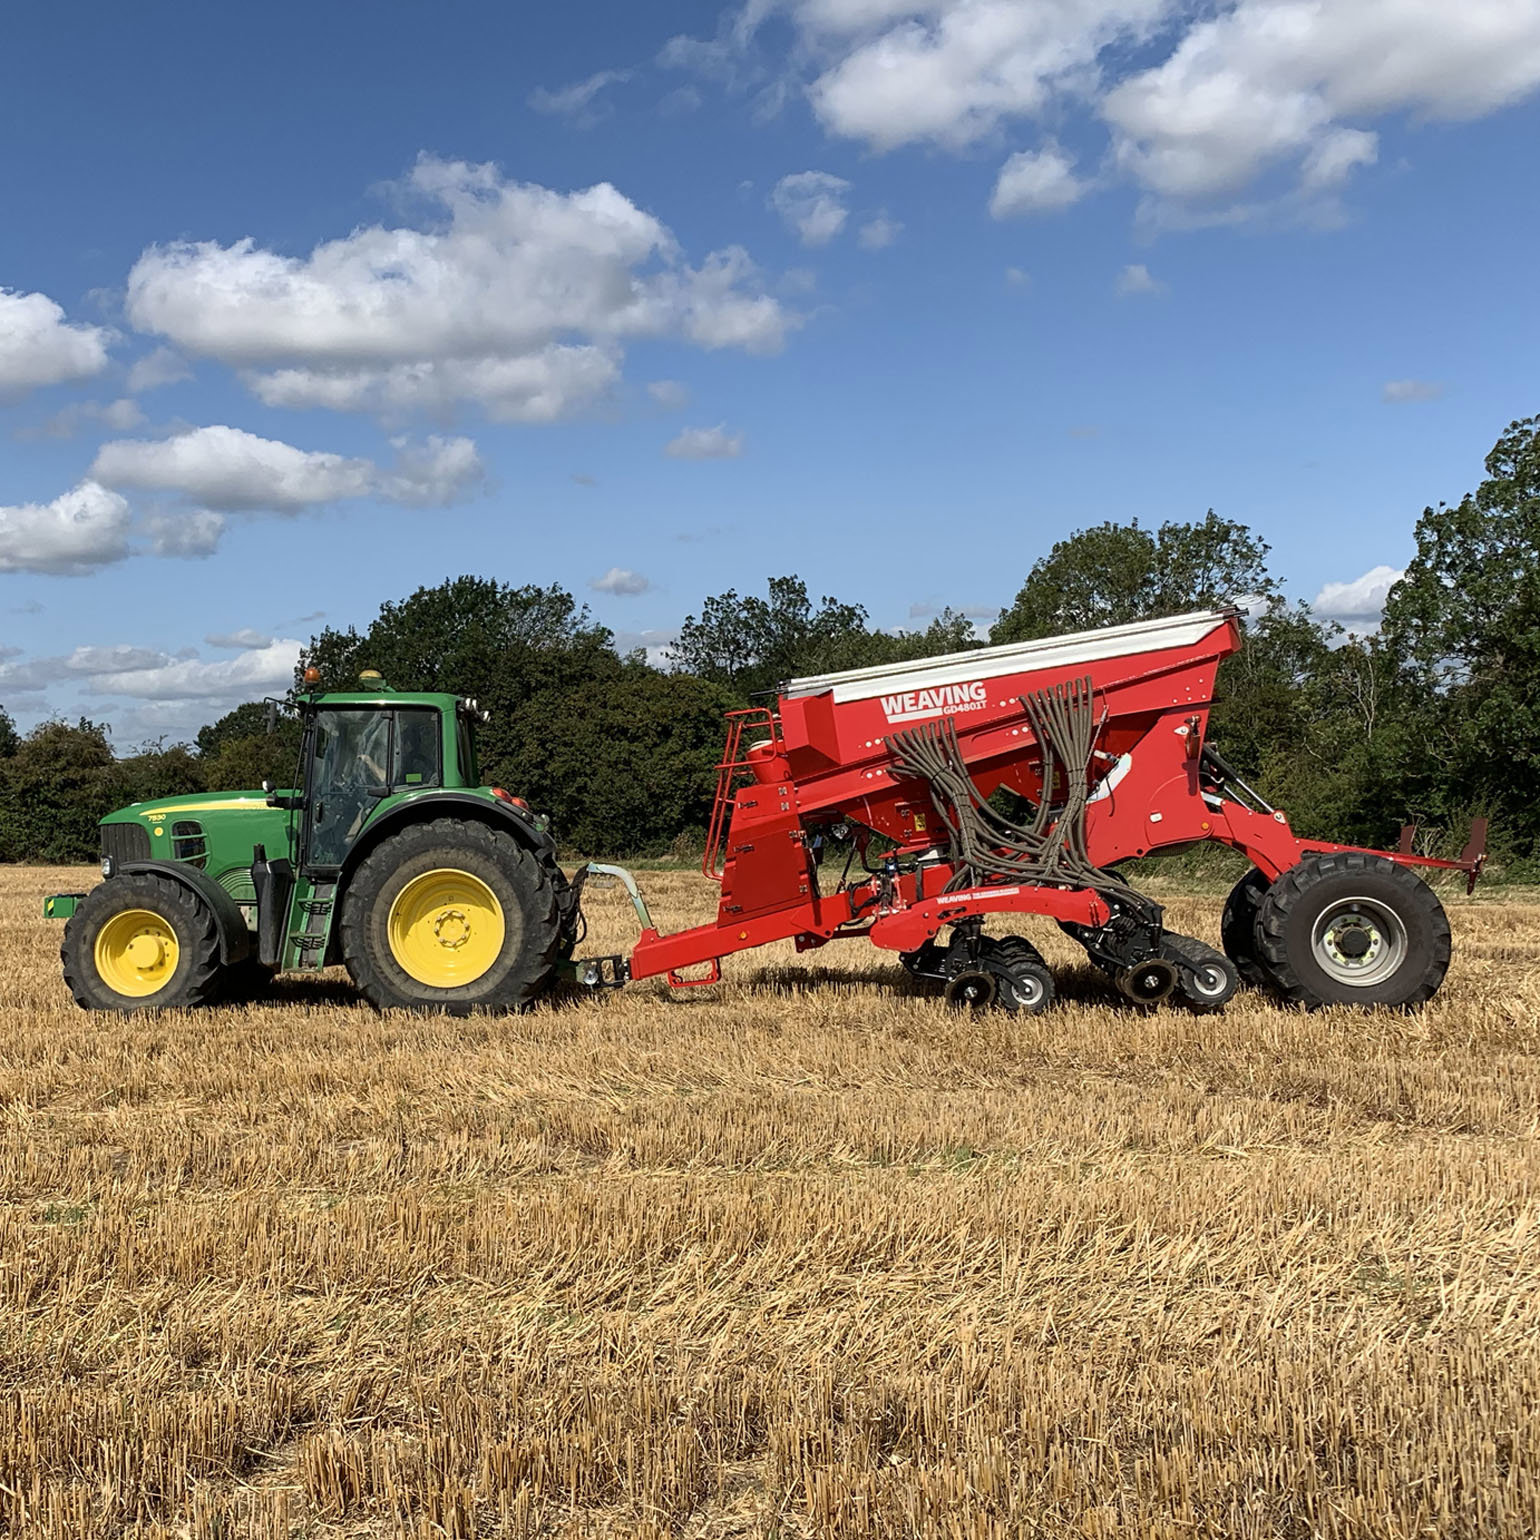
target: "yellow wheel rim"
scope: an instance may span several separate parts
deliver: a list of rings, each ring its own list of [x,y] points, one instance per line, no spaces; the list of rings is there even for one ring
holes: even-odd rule
[[[170,922],[152,911],[138,909],[121,912],[109,919],[98,933],[94,948],[94,959],[98,975],[111,990],[122,996],[140,998],[152,995],[165,988],[175,975],[179,958],[179,944]]]
[[[417,982],[435,988],[454,988],[475,982],[493,966],[502,952],[506,930],[503,910],[491,888],[476,876],[458,869],[435,869],[410,880],[395,898],[387,920],[388,943],[396,963]]]

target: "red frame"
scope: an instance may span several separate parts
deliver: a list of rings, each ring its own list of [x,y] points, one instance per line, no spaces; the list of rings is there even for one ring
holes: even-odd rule
[[[988,914],[1022,912],[1097,926],[1109,918],[1105,902],[1091,890],[1044,885],[990,884],[942,895],[953,868],[937,861],[883,882],[876,877],[836,895],[821,895],[807,832],[839,817],[895,839],[900,857],[921,855],[935,846],[934,812],[924,788],[897,775],[886,739],[894,730],[881,697],[838,702],[827,692],[780,698],[778,714],[765,707],[731,713],[703,868],[723,887],[716,921],[669,935],[644,929],[629,961],[633,979],[667,973],[671,985],[714,982],[719,970],[697,981],[679,978],[679,971],[777,940],[795,938],[799,951],[859,935],[888,950],[913,950],[949,924]],[[1091,675],[1099,719],[1095,783],[1086,821],[1087,852],[1097,866],[1208,840],[1243,852],[1271,881],[1312,853],[1362,849],[1295,836],[1284,813],[1257,811],[1203,784],[1201,754],[1218,664],[1241,646],[1238,623],[1230,616],[1197,642],[1071,666],[1032,669],[970,683],[967,710],[952,716],[964,758],[982,796],[1004,786],[1035,800],[1040,795],[1040,755],[1018,698],[1024,693]],[[1484,860],[1484,828],[1473,827],[1471,843],[1455,862],[1412,855],[1406,838],[1398,852],[1369,852],[1409,865],[1464,871],[1473,886]],[[745,732],[763,728],[768,736],[744,749]]]

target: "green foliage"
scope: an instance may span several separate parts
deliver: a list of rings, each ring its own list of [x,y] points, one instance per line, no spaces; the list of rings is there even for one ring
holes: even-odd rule
[[[74,726],[58,721],[44,722],[26,736],[0,768],[0,857],[15,861],[69,862],[94,859],[100,849],[96,823],[124,801],[119,766],[102,727],[83,718]]]
[[[769,580],[767,598],[741,597],[733,590],[705,599],[700,615],[687,617],[670,655],[676,669],[726,687],[741,699],[771,691],[788,678],[879,665],[977,646],[969,621],[947,609],[923,632],[894,634],[870,628],[866,609],[825,596],[815,610],[804,582],[793,575]]]
[[[1199,523],[1164,523],[1154,533],[1137,524],[1104,523],[1060,541],[1033,566],[1022,589],[991,631],[991,642],[1006,643],[1133,622],[1246,599],[1273,597],[1279,586],[1266,567],[1267,544],[1240,523],[1220,518],[1212,511]]]
[[[1490,810],[1510,833],[1518,850],[1540,856],[1540,416],[1511,423],[1486,459],[1486,480],[1456,505],[1425,508],[1416,528],[1417,554],[1387,604],[1383,637],[1413,688],[1408,714],[1438,775],[1423,793],[1432,815],[1443,818],[1467,804]]]
[[[725,687],[685,675],[659,673],[639,661],[628,661],[615,677],[536,697],[516,718],[487,777],[514,789],[550,815],[565,848],[586,853],[653,854],[667,849],[679,836],[703,830],[709,818],[724,735],[723,713],[735,703]]]
[[[15,752],[21,740],[12,717],[0,705],[0,759],[10,758]]]
[[[304,650],[299,668],[318,667],[324,690],[353,689],[362,670],[375,669],[396,689],[466,693],[495,709],[508,709],[541,692],[614,673],[620,666],[610,631],[592,621],[587,610],[557,585],[515,587],[485,578],[462,576],[416,592],[403,602],[387,602],[365,632],[326,630]]]
[[[268,729],[269,706],[264,702],[251,702],[241,705],[213,723],[202,728],[197,735],[198,761],[208,790],[236,790],[256,788],[268,780],[276,786],[291,786],[295,781],[302,733],[298,718],[291,712],[278,713],[271,733]]]

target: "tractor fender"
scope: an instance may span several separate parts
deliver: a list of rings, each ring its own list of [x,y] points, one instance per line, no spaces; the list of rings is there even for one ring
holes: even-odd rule
[[[553,839],[535,826],[531,814],[503,802],[452,791],[445,791],[416,796],[365,827],[350,850],[338,875],[338,893],[344,892],[353,872],[367,855],[383,840],[413,824],[443,816],[473,818],[510,833],[528,850],[555,863],[556,847]]]
[[[150,859],[125,862],[117,866],[115,874],[152,873],[172,880],[195,893],[208,907],[214,916],[218,930],[221,962],[229,964],[243,961],[253,954],[255,938],[234,898],[212,877],[201,869],[178,861]]]

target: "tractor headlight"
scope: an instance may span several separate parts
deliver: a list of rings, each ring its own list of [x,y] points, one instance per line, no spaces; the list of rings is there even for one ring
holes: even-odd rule
[[[104,855],[101,860],[100,866],[103,879],[109,879],[113,876],[114,870],[114,862],[112,856],[108,855]]]

